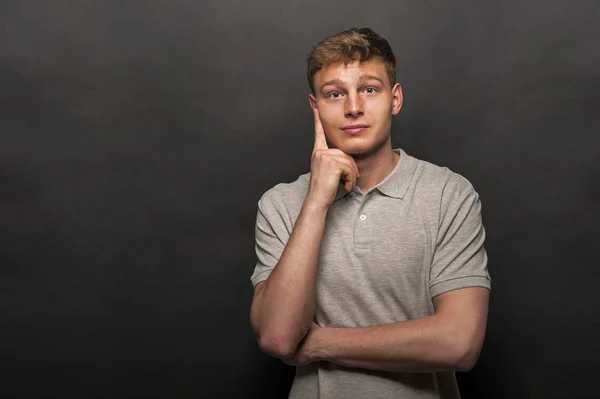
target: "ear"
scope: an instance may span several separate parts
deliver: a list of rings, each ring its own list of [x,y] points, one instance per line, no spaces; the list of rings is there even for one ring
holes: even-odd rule
[[[401,85],[397,82],[392,89],[392,115],[396,115],[399,113],[403,103],[403,97]]]
[[[309,102],[311,109],[315,109],[316,107],[316,99],[313,93],[309,94]]]

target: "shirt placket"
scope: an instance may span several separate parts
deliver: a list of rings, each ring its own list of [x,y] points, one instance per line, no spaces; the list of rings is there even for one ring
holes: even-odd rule
[[[352,201],[356,201],[357,206],[354,218],[354,248],[356,252],[363,252],[369,250],[370,246],[368,234],[366,234],[367,228],[369,222],[368,207],[368,201],[367,197],[363,197],[355,193],[351,193],[350,197]]]

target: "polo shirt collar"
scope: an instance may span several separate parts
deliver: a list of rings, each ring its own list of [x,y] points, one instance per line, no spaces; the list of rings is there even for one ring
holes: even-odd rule
[[[383,194],[395,198],[402,199],[409,186],[416,169],[417,164],[417,160],[413,157],[409,155],[403,150],[401,148],[393,149],[393,151],[400,154],[400,159],[394,170],[375,187],[378,190]],[[335,199],[337,200],[347,195],[344,185],[340,182],[338,188]],[[354,189],[358,194],[358,187]]]

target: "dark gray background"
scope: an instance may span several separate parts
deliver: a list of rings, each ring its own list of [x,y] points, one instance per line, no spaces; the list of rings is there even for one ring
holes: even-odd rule
[[[487,337],[479,363],[471,372],[458,375],[464,398],[598,398],[600,315],[598,251],[600,38],[598,1],[345,1],[51,1],[0,1],[0,300],[3,369],[0,388],[1,397],[135,397],[280,398],[286,395],[294,370],[259,352],[247,322],[252,293],[249,277],[254,269],[254,226],[258,199],[268,189],[308,171],[313,137],[304,62],[310,47],[329,34],[351,27],[369,26],[389,39],[398,59],[398,78],[404,89],[404,108],[393,124],[393,143],[415,157],[448,167],[470,179],[481,197],[493,286]]]

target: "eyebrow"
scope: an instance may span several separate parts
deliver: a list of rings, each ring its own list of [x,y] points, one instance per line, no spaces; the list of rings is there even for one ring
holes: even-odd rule
[[[369,80],[375,80],[379,82],[384,85],[385,85],[384,81],[381,79],[375,76],[371,75],[361,75],[359,79],[359,84],[363,84],[365,82]],[[321,90],[326,86],[331,85],[335,85],[344,86],[347,84],[343,80],[336,78],[337,79],[333,79],[326,82],[321,85]]]

